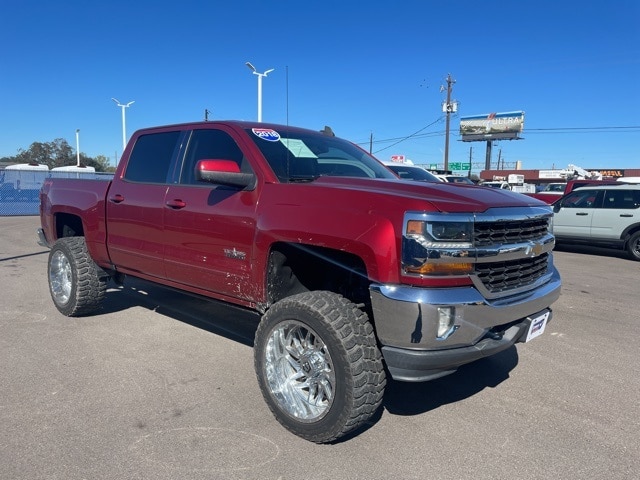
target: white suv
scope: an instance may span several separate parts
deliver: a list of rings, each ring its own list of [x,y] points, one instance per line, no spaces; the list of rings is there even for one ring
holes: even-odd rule
[[[557,243],[568,243],[610,247],[625,249],[633,260],[640,261],[640,185],[604,185],[578,188],[554,203],[554,214],[552,228]]]

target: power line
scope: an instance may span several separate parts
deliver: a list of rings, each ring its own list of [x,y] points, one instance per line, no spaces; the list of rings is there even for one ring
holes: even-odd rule
[[[372,153],[376,154],[380,152],[398,144],[409,139],[410,138],[418,136],[419,133],[432,126],[437,123],[442,121],[443,117],[442,116],[437,119],[431,123],[411,134],[404,137],[400,137],[397,141],[385,147]],[[373,142],[378,143],[385,142],[385,140],[380,141]],[[387,141],[393,141],[391,140],[386,140]]]
[[[539,128],[535,129],[529,128],[525,129],[523,133],[539,134],[584,133],[634,133],[640,130],[640,126],[611,126],[607,127],[567,127]],[[443,120],[444,116],[440,118],[425,127],[410,135],[400,137],[396,137],[372,141],[375,144],[381,144],[391,142],[397,142],[384,148],[388,148],[411,138],[421,138],[438,136],[442,136],[446,133],[442,131],[419,134],[422,131],[438,122]],[[452,135],[459,136],[457,132],[451,132]],[[357,142],[357,144],[362,145],[368,142]]]

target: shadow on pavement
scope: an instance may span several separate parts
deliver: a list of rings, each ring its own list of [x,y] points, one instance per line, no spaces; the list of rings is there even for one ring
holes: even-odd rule
[[[193,326],[251,347],[260,318],[258,313],[228,304],[191,295],[127,276],[125,285],[109,289],[102,314],[121,311],[138,306],[144,307]],[[345,441],[369,428],[380,419],[383,409],[391,414],[408,416],[421,414],[472,396],[488,387],[492,388],[509,378],[509,373],[518,363],[517,348],[514,346],[500,353],[461,367],[455,373],[429,382],[415,383],[393,381],[388,377],[383,406],[367,425],[341,440]]]
[[[509,372],[515,368],[518,363],[517,347],[513,346],[508,349],[497,354],[460,367],[456,373],[427,382],[413,383],[392,381],[388,382],[384,402],[385,409],[390,413],[396,415],[416,415],[436,409],[444,405],[457,402],[474,395],[488,387],[493,388],[509,378]]]
[[[136,306],[143,307],[182,322],[251,347],[253,347],[255,332],[260,318],[259,314],[251,310],[229,304],[192,295],[131,277],[127,277],[124,286],[118,286],[111,283],[109,288],[100,314],[105,314],[123,311]]]

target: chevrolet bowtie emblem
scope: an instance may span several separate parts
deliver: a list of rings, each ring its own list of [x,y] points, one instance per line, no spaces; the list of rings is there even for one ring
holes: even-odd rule
[[[525,250],[525,255],[529,257],[536,257],[543,253],[543,247],[541,244],[537,243],[532,243],[527,246]]]

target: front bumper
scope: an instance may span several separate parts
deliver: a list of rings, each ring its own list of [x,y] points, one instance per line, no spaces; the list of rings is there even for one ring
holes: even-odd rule
[[[473,286],[442,289],[432,289],[383,285],[372,285],[370,289],[375,327],[385,361],[392,377],[397,380],[408,381],[426,381],[452,373],[460,366],[497,353],[508,348],[519,341],[523,341],[533,317],[549,309],[550,305],[559,298],[561,287],[560,275],[551,263],[549,273],[541,283],[531,290],[514,295],[497,299],[486,299]],[[442,307],[453,307],[455,328],[454,332],[445,338],[437,338],[438,310]]]

